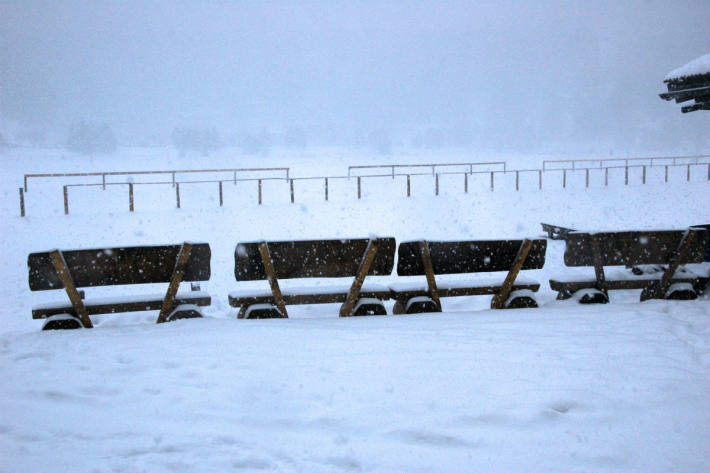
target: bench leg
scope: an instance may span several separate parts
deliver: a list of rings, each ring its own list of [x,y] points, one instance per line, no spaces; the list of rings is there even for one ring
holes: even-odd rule
[[[513,291],[510,293],[508,298],[505,302],[505,309],[516,308],[537,308],[538,304],[535,298],[534,292],[525,289],[521,290]]]
[[[252,304],[247,307],[245,311],[243,318],[250,319],[260,319],[283,318],[288,318],[282,313],[281,313],[277,306],[273,304],[267,303],[262,303],[258,304]]]
[[[408,314],[425,313],[442,312],[441,306],[434,301],[431,297],[425,296],[417,296],[409,299],[405,305],[405,313]]]
[[[357,301],[353,310],[353,316],[366,316],[387,315],[383,302],[377,299],[367,298],[362,298]]]
[[[84,328],[79,318],[71,314],[59,314],[57,315],[51,316],[46,319],[42,327],[42,330],[64,330]]]
[[[397,300],[396,301],[393,307],[393,314],[398,315],[405,314],[406,302],[407,301]]]
[[[352,284],[345,302],[341,306],[339,313],[339,317],[345,317],[355,315],[355,305],[358,300],[360,292],[366,276],[368,273],[376,255],[379,243],[377,239],[370,239],[367,246]]]
[[[192,246],[190,243],[184,242],[180,248],[166,294],[163,301],[161,309],[156,320],[158,324],[166,322],[171,312],[174,308],[174,299],[180,284],[183,278],[186,264],[190,256]]]

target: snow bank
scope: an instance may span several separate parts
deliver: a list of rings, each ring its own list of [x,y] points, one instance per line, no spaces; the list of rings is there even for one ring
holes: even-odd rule
[[[338,304],[290,307],[288,320],[237,320],[226,295],[245,286],[234,281],[234,248],[238,241],[352,237],[365,234],[394,235],[398,240],[538,237],[541,220],[578,229],[680,228],[710,221],[707,179],[686,183],[684,168],[677,183],[663,184],[662,167],[656,184],[601,187],[580,188],[511,191],[457,190],[435,197],[429,181],[410,198],[373,190],[368,199],[219,207],[214,201],[181,209],[125,211],[125,195],[120,210],[106,210],[98,193],[81,213],[17,216],[17,189],[27,168],[50,163],[60,171],[88,168],[83,157],[24,161],[9,156],[0,170],[0,209],[2,213],[0,284],[3,312],[0,341],[0,471],[145,472],[192,471],[351,471],[378,472],[539,471],[695,472],[706,470],[710,448],[710,300],[638,302],[639,291],[613,291],[608,306],[583,307],[572,301],[557,301],[546,282],[552,275],[593,275],[592,268],[563,268],[564,242],[550,240],[544,269],[522,275],[540,281],[539,309],[490,311],[490,296],[443,299],[443,314],[338,319]],[[200,286],[213,297],[205,318],[155,326],[156,312],[94,317],[95,329],[58,333],[40,333],[41,321],[31,320],[31,306],[67,297],[57,290],[31,294],[27,286],[26,254],[56,248],[94,248],[185,240],[208,241],[212,249],[212,279]],[[87,289],[87,298],[125,296],[125,287]],[[300,175],[319,174],[323,160],[297,160]],[[337,173],[353,161],[350,157],[326,163]],[[134,292],[164,291],[166,285],[149,285]],[[53,188],[44,202],[48,206],[62,194]],[[195,163],[177,161],[166,165],[190,169]],[[32,182],[30,195],[41,195],[41,186]],[[384,277],[369,282],[388,284],[397,279]]]

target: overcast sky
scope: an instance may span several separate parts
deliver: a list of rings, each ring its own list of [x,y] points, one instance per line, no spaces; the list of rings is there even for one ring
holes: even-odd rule
[[[348,1],[238,2],[60,1],[0,0],[0,115],[18,127],[62,132],[78,119],[108,123],[123,143],[167,140],[175,126],[215,127],[224,136],[264,130],[277,133],[294,127],[304,130],[310,143],[355,141],[378,131],[405,145],[430,140],[472,147],[572,148],[600,142],[620,152],[648,144],[671,148],[692,142],[697,147],[709,146],[710,112],[680,113],[680,106],[659,100],[664,75],[672,69],[710,51],[710,0],[569,1],[543,0],[455,2],[366,2]]]

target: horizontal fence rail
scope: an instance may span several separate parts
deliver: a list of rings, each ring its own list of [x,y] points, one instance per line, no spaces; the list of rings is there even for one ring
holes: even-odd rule
[[[180,170],[135,171],[99,172],[77,173],[50,173],[24,174],[24,192],[28,192],[28,182],[30,178],[35,178],[82,177],[101,177],[102,181],[100,185],[105,187],[107,183],[106,176],[129,176],[152,175],[170,175],[171,181],[160,181],[174,185],[178,180],[179,175],[184,174],[207,173],[228,173],[232,174],[233,180],[237,180],[237,173],[258,172],[258,173],[267,172],[273,172],[282,173],[281,179],[289,179],[290,168],[286,167],[275,167],[273,168],[235,168],[213,169],[188,170],[184,169]]]
[[[567,169],[571,170],[598,169],[610,167],[647,165],[651,167],[670,165],[672,166],[694,164],[706,164],[710,163],[710,155],[694,155],[690,156],[656,157],[612,158],[599,158],[559,160],[543,160],[543,170],[560,170]]]
[[[348,177],[358,176],[365,177],[388,176],[396,177],[398,175],[424,175],[426,174],[435,175],[437,169],[453,167],[464,168],[468,168],[468,173],[474,173],[474,168],[487,167],[489,171],[494,169],[499,170],[506,170],[506,162],[502,161],[497,161],[493,162],[482,162],[450,163],[414,164],[394,164],[370,165],[348,166]],[[362,170],[375,170],[378,169],[389,169],[389,172],[377,174],[355,174]],[[428,169],[431,171],[421,172],[401,172],[401,170],[410,168],[415,169]]]

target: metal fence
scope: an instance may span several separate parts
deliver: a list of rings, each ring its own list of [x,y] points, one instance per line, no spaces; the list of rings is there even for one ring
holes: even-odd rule
[[[464,170],[468,167],[468,171],[458,171],[463,172],[474,173],[474,168],[479,171],[481,167],[486,167],[485,171],[498,170],[506,171],[506,162],[502,161],[496,161],[493,162],[440,163],[420,164],[394,164],[368,165],[348,166],[348,177],[358,176],[365,177],[391,176],[393,178],[398,175],[423,175],[428,174],[433,175],[437,174],[436,170],[455,167]],[[354,174],[364,170],[375,171],[381,169],[389,169],[387,173],[374,174],[370,173],[366,174]],[[428,169],[424,172],[401,172],[408,169]]]
[[[671,165],[670,166],[697,164],[706,164],[710,163],[710,155],[694,155],[690,156],[654,157],[614,158],[554,160],[544,160],[542,169],[546,171],[549,170],[562,170],[567,169],[571,170],[598,169],[609,167],[634,166],[646,165],[650,167]]]
[[[227,168],[223,169],[177,170],[135,171],[107,172],[67,173],[50,173],[28,174],[24,174],[24,192],[28,192],[28,179],[68,177],[101,177],[101,184],[104,188],[107,184],[106,176],[120,176],[163,175],[170,176],[170,181],[159,181],[169,183],[174,186],[176,182],[180,182],[179,178],[181,174],[227,173],[232,175],[232,179],[236,182],[238,173],[268,173],[272,172],[283,173],[282,179],[289,179],[290,168],[286,167],[277,167],[275,168]]]
[[[354,181],[350,192],[359,199],[363,198],[363,181],[386,178],[401,179],[404,192],[408,198],[412,196],[412,177],[430,175],[433,179],[431,191],[435,196],[439,196],[442,185],[439,177],[448,176],[460,176],[462,192],[468,193],[471,186],[470,180],[475,176],[488,175],[486,186],[492,191],[496,189],[498,176],[515,175],[515,191],[521,190],[521,176],[536,175],[536,179],[527,179],[528,185],[536,180],[537,189],[542,190],[544,181],[549,186],[550,177],[558,182],[554,186],[565,189],[570,186],[569,177],[584,173],[584,187],[589,189],[592,174],[603,175],[604,185],[608,187],[610,172],[623,170],[623,182],[625,186],[630,185],[632,171],[638,170],[640,174],[640,184],[646,185],[649,168],[664,169],[664,183],[669,182],[669,169],[684,168],[685,182],[691,182],[691,168],[707,168],[705,180],[710,181],[710,160],[706,163],[699,159],[706,156],[697,156],[698,162],[683,163],[677,158],[663,158],[671,161],[664,164],[660,160],[638,164],[641,159],[629,158],[630,165],[623,159],[614,161],[624,164],[601,167],[585,167],[545,169],[527,169],[511,170],[507,169],[451,171],[427,172],[416,172],[416,168],[433,165],[416,165],[414,172],[400,173],[395,171],[400,168],[407,169],[407,165],[389,165],[389,172],[382,174],[335,176],[238,178],[234,173],[227,179],[193,180],[181,180],[173,178],[167,181],[141,182],[107,182],[103,177],[101,183],[84,183],[66,184],[62,186],[64,209],[64,214],[69,214],[70,189],[81,187],[100,187],[104,189],[111,186],[125,186],[128,199],[128,211],[133,212],[135,208],[134,187],[139,186],[171,186],[174,190],[176,208],[181,208],[181,185],[214,185],[220,207],[225,205],[224,188],[225,183],[256,182],[257,203],[262,206],[264,199],[263,182],[268,181],[280,181],[287,185],[283,191],[289,193],[291,204],[297,201],[297,182],[322,181],[323,201],[330,200],[330,186],[333,181]],[[20,216],[26,216],[24,189],[20,187]],[[88,175],[99,176],[104,173],[68,173],[67,175]],[[288,168],[253,168],[257,170],[282,170],[288,172]],[[367,166],[351,166],[349,170],[371,168]],[[205,170],[197,172],[217,172],[226,170]],[[125,175],[134,173],[112,173],[112,175]]]

